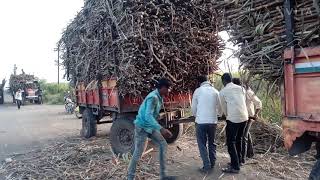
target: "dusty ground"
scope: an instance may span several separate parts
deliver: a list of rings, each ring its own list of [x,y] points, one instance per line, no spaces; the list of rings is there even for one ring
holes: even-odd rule
[[[22,176],[32,177],[38,179],[124,179],[127,165],[126,159],[120,158],[120,164],[114,162],[108,140],[109,125],[98,126],[98,137],[87,140],[79,138],[80,121],[73,116],[65,114],[63,106],[36,105],[31,105],[23,106],[19,112],[15,106],[6,105],[0,107],[0,179],[12,177],[8,179],[17,179]],[[199,157],[196,143],[194,137],[186,135],[174,144],[169,146],[168,157],[168,169],[170,174],[179,176],[179,179],[194,180],[211,179],[237,179],[241,180],[248,179],[307,179],[307,173],[314,162],[312,158],[303,156],[292,158],[286,156],[275,154],[257,155],[255,159],[250,160],[247,165],[243,166],[240,174],[236,175],[226,175],[221,172],[221,168],[225,166],[229,160],[225,147],[219,145],[218,152],[218,161],[216,167],[212,173],[208,175],[200,174],[197,170],[201,165],[201,161]],[[158,164],[156,160],[157,154],[156,149],[144,157],[144,163],[148,162],[149,166],[140,165],[139,170],[139,177],[148,176],[148,179],[157,179],[157,174],[151,174],[157,172]],[[11,157],[13,162],[9,163],[5,163],[3,159]],[[149,148],[153,148],[152,144]]]
[[[10,105],[1,105],[0,108],[0,160],[12,153],[20,153],[32,150],[36,148],[39,148],[46,144],[51,140],[62,138],[74,135],[79,131],[80,125],[78,119],[73,118],[73,116],[67,115],[63,112],[63,106],[34,105],[30,105],[22,106],[19,111],[16,106]]]

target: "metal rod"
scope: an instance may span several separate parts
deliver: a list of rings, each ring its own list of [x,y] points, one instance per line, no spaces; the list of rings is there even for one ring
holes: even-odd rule
[[[293,5],[293,0],[285,0],[284,3],[284,13],[285,19],[286,33],[287,47],[294,46],[294,13],[293,9],[294,3]]]

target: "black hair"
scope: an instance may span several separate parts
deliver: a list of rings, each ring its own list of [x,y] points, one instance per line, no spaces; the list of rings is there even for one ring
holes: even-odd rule
[[[242,84],[240,78],[233,78],[232,81],[234,84],[241,86]]]
[[[197,79],[200,84],[206,81],[208,81],[208,80],[207,76],[202,75],[197,78]]]
[[[224,73],[221,77],[222,81],[226,83],[228,83],[232,82],[232,77],[230,73]]]
[[[171,86],[171,84],[169,80],[165,78],[160,79],[157,83],[156,86],[157,89],[161,89],[163,87],[170,88]]]

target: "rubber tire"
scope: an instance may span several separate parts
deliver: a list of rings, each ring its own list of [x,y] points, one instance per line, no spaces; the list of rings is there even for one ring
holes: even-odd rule
[[[320,160],[319,158],[313,167],[311,172],[309,176],[309,180],[320,180]]]
[[[130,117],[124,117],[122,118],[116,119],[113,123],[111,127],[110,141],[113,152],[117,155],[120,155],[125,154],[131,152],[133,152],[134,146],[134,130],[135,128],[133,122],[134,118]],[[120,137],[120,133],[124,132],[122,131],[127,131],[128,135],[128,145],[121,143]]]
[[[171,144],[178,140],[182,135],[183,133],[183,124],[174,124],[172,128],[168,128],[168,130],[174,135],[170,138],[165,138],[168,144]]]
[[[89,138],[95,136],[96,136],[97,130],[97,121],[91,110],[92,109],[86,108],[83,113],[82,119],[82,123],[81,136],[85,138]]]
[[[129,153],[133,154],[134,150],[134,130],[135,128],[133,122],[135,117],[126,116],[121,118],[120,118],[113,122],[111,129],[110,139],[111,147],[113,151],[116,155],[121,155]],[[128,130],[130,138],[129,141],[132,141],[129,143],[127,143],[131,145],[125,145],[121,144],[120,139],[120,132],[125,129],[126,130]],[[143,152],[145,152],[148,146],[148,138],[145,143]]]

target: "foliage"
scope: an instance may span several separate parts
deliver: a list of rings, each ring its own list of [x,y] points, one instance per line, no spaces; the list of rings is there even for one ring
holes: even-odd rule
[[[51,104],[63,104],[64,102],[64,96],[67,91],[73,92],[72,91],[72,90],[68,83],[59,83],[61,84],[53,83],[48,83],[44,80],[41,80],[40,82],[40,86],[43,91],[43,97],[44,103]]]

